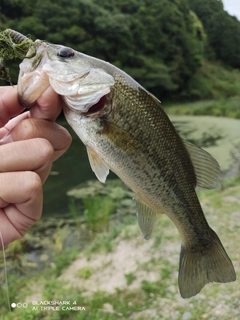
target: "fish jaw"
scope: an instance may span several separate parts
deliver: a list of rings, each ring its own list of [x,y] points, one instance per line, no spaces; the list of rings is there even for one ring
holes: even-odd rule
[[[68,107],[79,113],[87,113],[92,106],[99,102],[102,97],[108,94],[115,82],[113,76],[100,67],[98,67],[98,59],[93,59],[93,63],[90,58],[72,49],[59,45],[55,45],[36,40],[36,55],[29,59],[24,59],[20,66],[20,71],[18,81],[18,93],[21,104],[26,107],[31,107],[40,95],[50,86],[51,86],[56,93],[62,96]],[[63,49],[67,57],[62,57],[63,53]],[[71,53],[67,55],[68,50]]]

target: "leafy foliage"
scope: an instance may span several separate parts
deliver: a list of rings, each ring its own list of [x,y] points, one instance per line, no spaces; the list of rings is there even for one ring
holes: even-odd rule
[[[201,20],[208,35],[209,44],[212,48],[214,53],[218,59],[231,66],[235,68],[240,68],[240,23],[236,17],[230,15],[224,10],[222,0],[189,0],[189,5],[193,11],[197,14],[200,20]]]
[[[101,0],[60,0],[56,2],[49,0],[1,0],[0,9],[0,29],[12,28],[32,38],[45,39],[50,42],[63,44],[88,54],[108,61],[125,70],[150,91],[162,99],[174,97],[180,97],[190,99],[196,98],[195,90],[197,86],[200,92],[203,85],[203,98],[205,88],[209,85],[206,78],[195,79],[206,57],[216,57],[232,67],[240,68],[240,22],[224,11],[222,1],[216,0],[176,0],[172,1],[164,0]],[[12,77],[16,76],[18,71],[14,71]]]
[[[180,0],[172,2],[165,0],[160,1],[136,0],[103,1],[91,0],[70,1],[62,0],[55,2],[48,0],[38,0],[34,2],[27,0],[4,0],[1,5],[1,28],[11,27],[26,35],[30,34],[32,38],[46,39],[50,42],[61,43],[72,47],[76,49],[109,61],[125,69],[150,90],[162,94],[171,91],[181,90],[200,65],[202,56],[198,45],[199,41],[194,31],[194,22],[188,8],[186,0]]]

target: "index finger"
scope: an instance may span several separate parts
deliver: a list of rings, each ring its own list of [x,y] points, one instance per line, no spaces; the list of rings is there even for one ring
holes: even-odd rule
[[[62,110],[63,104],[63,102],[60,96],[49,86],[38,98],[33,106],[31,107],[30,112],[30,117],[35,118],[48,120],[53,121],[55,121],[57,117],[58,117]]]
[[[17,87],[15,86],[2,86],[4,87],[0,87],[0,127],[4,126],[9,120],[11,118],[22,112],[24,108],[19,102],[17,92]]]

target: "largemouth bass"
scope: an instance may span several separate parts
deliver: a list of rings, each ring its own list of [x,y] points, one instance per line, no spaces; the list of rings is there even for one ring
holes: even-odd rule
[[[20,71],[18,84],[19,98],[22,104],[29,108],[49,85],[62,97],[65,103],[64,112],[68,122],[86,146],[90,164],[97,177],[101,182],[105,182],[110,169],[133,191],[137,206],[137,215],[141,233],[145,239],[149,239],[156,222],[163,213],[167,215],[173,221],[180,233],[182,240],[179,271],[179,287],[182,297],[186,298],[196,295],[208,282],[228,282],[235,281],[236,277],[233,265],[217,235],[208,225],[195,191],[196,186],[204,188],[214,188],[218,184],[219,166],[216,160],[205,151],[184,140],[179,136],[171,122],[161,106],[160,101],[124,72],[116,67],[106,62],[75,51],[70,48],[36,40],[36,53],[33,58],[24,60],[20,65]]]

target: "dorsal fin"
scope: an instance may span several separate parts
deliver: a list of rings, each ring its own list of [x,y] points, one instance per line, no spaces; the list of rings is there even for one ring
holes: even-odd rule
[[[91,167],[93,171],[97,177],[100,182],[105,183],[107,176],[109,173],[109,168],[104,164],[102,160],[91,148],[87,146],[87,151],[90,164]]]
[[[219,181],[220,169],[218,162],[206,151],[183,139],[182,140],[190,156],[195,171],[197,182],[197,186],[203,188],[209,189],[213,189],[217,187],[219,185]]]
[[[142,235],[145,240],[149,240],[150,237],[153,230],[154,226],[157,221],[160,215],[148,206],[144,204],[138,200],[136,200],[137,212],[138,222],[140,230]]]

